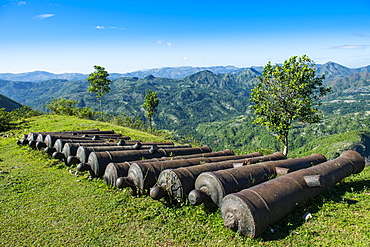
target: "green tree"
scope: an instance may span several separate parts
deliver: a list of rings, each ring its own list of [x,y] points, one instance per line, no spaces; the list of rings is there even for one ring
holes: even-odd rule
[[[321,84],[324,79],[324,74],[320,77],[315,77],[315,63],[308,57],[304,54],[302,57],[294,56],[287,60],[281,65],[273,65],[269,62],[264,68],[262,75],[254,89],[252,89],[251,100],[254,104],[252,105],[255,115],[254,122],[266,126],[268,130],[275,133],[278,140],[282,142],[284,146],[283,154],[287,155],[289,142],[288,137],[289,131],[294,120],[310,123],[315,123],[321,120],[320,112],[317,107],[320,105],[320,99],[330,91],[330,88],[326,88]]]
[[[91,93],[96,93],[96,96],[99,102],[100,102],[100,106],[101,118],[103,118],[102,103],[102,98],[105,94],[110,92],[111,88],[110,87],[111,80],[107,78],[110,76],[104,67],[99,66],[95,65],[94,67],[95,71],[89,75],[88,79],[89,85],[88,91]]]
[[[76,106],[75,108],[74,105],[78,103],[77,101],[65,99],[66,98],[57,98],[55,99],[54,99],[50,102],[51,103],[46,105],[46,108],[52,111],[52,113],[62,115],[68,115],[70,116],[75,115]]]
[[[143,105],[146,111],[146,115],[148,119],[150,129],[152,132],[152,119],[154,115],[155,115],[157,111],[157,107],[159,103],[159,101],[157,98],[157,93],[153,91],[149,90],[147,90],[147,94],[145,96],[145,101]]]

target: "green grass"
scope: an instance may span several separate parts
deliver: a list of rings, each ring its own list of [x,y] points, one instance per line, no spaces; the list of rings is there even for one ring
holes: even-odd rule
[[[71,130],[93,128],[97,127],[103,130],[113,129],[136,139],[160,141],[160,138],[144,133],[104,123],[57,116],[41,116],[31,119],[22,125],[21,129],[8,132],[10,137],[0,136],[0,246],[7,246],[336,246],[368,246],[370,235],[368,224],[370,220],[370,167],[366,167],[362,173],[349,177],[304,205],[300,206],[281,222],[273,226],[256,239],[242,237],[224,227],[219,211],[213,213],[207,212],[202,206],[194,207],[185,204],[180,207],[170,208],[145,196],[138,198],[131,196],[130,189],[119,190],[108,186],[101,180],[96,179],[92,180],[85,175],[76,176],[70,173],[68,168],[39,151],[33,150],[26,146],[16,146],[15,141],[23,134],[32,131]],[[314,217],[306,222],[301,218],[305,212],[310,212]]]
[[[296,149],[289,153],[289,157],[291,158],[307,156],[315,152],[323,154],[327,159],[331,159],[340,155],[343,151],[348,150],[353,148],[355,144],[363,143],[362,136],[366,135],[369,136],[369,133],[363,131],[355,130],[339,134],[335,134],[323,137],[319,137],[308,143],[302,147]]]

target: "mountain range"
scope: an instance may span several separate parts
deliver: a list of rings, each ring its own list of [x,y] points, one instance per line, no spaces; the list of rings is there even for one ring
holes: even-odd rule
[[[220,67],[211,67],[178,79],[166,77],[164,75],[180,76],[202,68],[183,67],[179,68],[162,68],[155,72],[165,77],[159,77],[153,75],[155,70],[142,71],[140,76],[128,76],[112,79],[111,92],[103,96],[104,111],[109,114],[144,118],[145,113],[142,106],[147,89],[157,92],[160,101],[157,114],[154,119],[158,128],[170,130],[182,135],[196,132],[199,124],[204,123],[225,120],[238,116],[247,115],[251,112],[249,96],[251,90],[261,74],[263,67],[253,67],[241,69],[230,66]],[[63,74],[71,77],[55,78],[52,73],[42,72],[33,72],[29,74],[21,74],[23,80],[9,80],[9,75],[0,80],[0,93],[22,104],[30,106],[36,110],[46,111],[46,106],[51,100],[61,97],[78,101],[77,107],[90,107],[98,111],[98,102],[94,94],[88,93],[86,77],[81,74]],[[332,87],[332,91],[324,100],[323,108],[326,113],[350,112],[370,109],[370,66],[354,69],[347,68],[336,63],[330,62],[322,65],[317,65],[317,75],[325,74],[326,78],[323,85]],[[227,73],[215,73],[211,69],[219,71],[227,71]],[[74,81],[70,78],[80,78]],[[50,78],[42,81],[41,78]]]
[[[208,70],[216,74],[228,74],[226,73],[235,74],[241,73],[247,69],[253,69],[261,73],[264,67],[259,66],[255,66],[247,68],[238,68],[234,66],[224,66],[202,67],[193,67],[188,66],[184,67],[172,67],[156,68],[126,73],[110,73],[110,79],[117,79],[123,77],[134,77],[143,78],[152,74],[155,77],[165,78],[180,79],[204,70]],[[83,80],[87,78],[89,74],[75,73],[68,73],[56,74],[44,71],[32,71],[34,72],[18,73],[0,73],[0,79],[14,81],[20,81],[39,82],[54,79],[60,79],[72,81],[79,80]],[[317,69],[317,74],[326,74],[327,78],[335,78],[339,76],[348,76],[360,72],[370,72],[370,66],[353,69],[343,66],[333,62],[329,62],[321,65],[316,65]]]

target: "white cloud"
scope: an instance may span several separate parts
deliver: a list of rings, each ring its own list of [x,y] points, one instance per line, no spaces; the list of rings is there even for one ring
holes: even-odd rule
[[[123,30],[126,28],[119,28],[114,26],[110,26],[106,28],[105,26],[101,26],[99,25],[94,28],[99,29],[117,29],[115,30],[119,29]]]
[[[164,40],[157,40],[157,43],[161,45],[163,44],[170,48],[171,48],[173,44],[170,42],[168,42]]]
[[[343,45],[341,46],[332,46],[331,49],[336,49],[351,50],[364,50],[370,45]]]
[[[55,14],[41,14],[43,15],[38,15],[32,18],[40,20],[47,18],[49,18],[55,16]]]
[[[19,1],[18,3],[17,1],[17,5],[25,5],[27,3],[23,1]]]
[[[183,57],[182,60],[187,61],[191,60],[187,57]]]
[[[362,33],[354,33],[356,32],[352,33],[352,35],[360,37],[370,37],[370,35],[369,35]]]

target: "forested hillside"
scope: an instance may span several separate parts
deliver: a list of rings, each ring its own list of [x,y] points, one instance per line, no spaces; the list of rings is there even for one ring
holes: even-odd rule
[[[252,125],[249,95],[251,90],[261,74],[260,68],[248,68],[234,73],[218,74],[205,70],[179,79],[161,78],[150,75],[143,78],[135,77],[125,77],[113,80],[111,85],[112,91],[103,97],[104,111],[109,114],[143,118],[144,114],[143,104],[145,94],[148,89],[157,92],[159,101],[158,112],[154,119],[157,128],[164,129],[171,131],[176,135],[188,135],[193,136],[202,143],[209,144],[215,149],[232,148],[246,151],[258,148],[277,150],[279,146],[272,133],[268,133],[263,127]],[[317,65],[317,76],[324,74],[328,78],[324,82],[325,86],[330,86],[333,90],[323,101],[321,108],[325,116],[324,123],[310,126],[297,123],[291,137],[292,150],[308,143],[316,137],[342,133],[353,130],[366,129],[369,124],[367,113],[370,109],[370,66],[356,69],[350,69],[335,63],[330,62],[323,65]],[[91,107],[98,111],[98,102],[95,95],[87,92],[88,84],[86,80],[71,81],[58,79],[39,82],[32,82],[0,80],[0,93],[23,104],[31,106],[38,110],[46,110],[45,105],[55,98],[61,97],[78,101],[78,107]],[[323,133],[311,131],[318,128]],[[333,122],[341,122],[334,125]]]
[[[15,109],[20,108],[22,105],[15,101],[1,94],[0,95],[0,108],[3,108],[7,111],[11,111]]]

